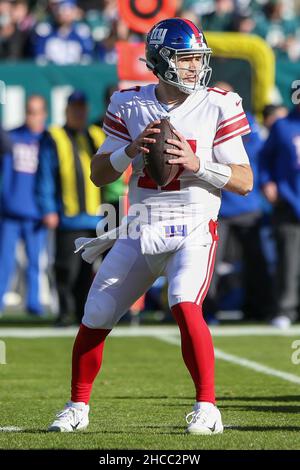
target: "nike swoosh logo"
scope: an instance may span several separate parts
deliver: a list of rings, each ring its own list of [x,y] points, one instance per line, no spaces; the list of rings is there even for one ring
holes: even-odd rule
[[[211,430],[211,432],[214,432],[216,427],[216,423],[214,423],[213,427],[208,427],[209,430]]]
[[[76,430],[81,422],[82,421],[78,422],[74,427],[71,423],[71,426],[74,432]]]
[[[237,107],[241,102],[243,100],[240,100],[235,103]]]

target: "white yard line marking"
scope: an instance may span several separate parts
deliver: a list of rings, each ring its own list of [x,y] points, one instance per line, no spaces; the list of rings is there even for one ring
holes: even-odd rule
[[[272,376],[277,377],[286,381],[291,382],[296,384],[300,384],[300,376],[298,376],[293,374],[278,370],[250,360],[224,352],[218,349],[215,349],[215,356],[220,359],[232,363],[251,369],[257,372]]]
[[[23,430],[22,428],[14,426],[6,426],[4,427],[0,427],[0,432],[19,432]]]
[[[261,373],[282,379],[283,380],[297,384],[300,384],[300,377],[296,375],[275,369],[263,365],[254,361],[227,353],[219,349],[215,348],[215,357],[222,360],[253,370],[256,372]],[[168,343],[175,345],[180,346],[180,339],[173,337],[168,337],[161,335],[156,335],[156,338]]]
[[[300,326],[296,325],[282,331],[271,326],[214,326],[210,328],[212,335],[221,337],[232,336],[300,336]],[[74,337],[77,333],[78,327],[55,328],[53,327],[32,327],[28,328],[20,327],[2,327],[0,330],[0,338],[24,338],[65,337]],[[136,327],[126,326],[118,326],[112,331],[111,336],[118,337],[143,337],[155,336],[156,334],[169,336],[178,334],[178,327],[174,325],[167,326],[163,325],[159,326],[140,326]]]
[[[131,327],[121,326],[116,328],[112,331],[111,336],[116,337],[153,337],[171,344],[180,345],[180,340],[177,325],[163,326],[147,326]],[[287,330],[282,331],[270,326],[253,326],[249,327],[245,326],[219,326],[210,328],[213,336],[296,336],[300,336],[300,326],[293,326]],[[61,329],[49,327],[43,328],[0,328],[0,338],[35,338],[54,337],[74,337],[77,333],[79,327],[70,327]],[[220,359],[245,367],[260,373],[280,378],[289,382],[300,384],[300,377],[293,374],[268,367],[254,361],[227,353],[219,349],[215,349],[215,356]]]

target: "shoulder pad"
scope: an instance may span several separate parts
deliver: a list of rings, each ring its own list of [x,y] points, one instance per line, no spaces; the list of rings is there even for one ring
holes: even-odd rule
[[[212,87],[207,89],[209,95],[209,99],[211,103],[221,108],[234,105],[239,106],[239,105],[242,101],[242,99],[239,95],[239,94],[231,91],[227,91],[216,87]]]
[[[142,90],[145,87],[139,86],[135,86],[135,87],[124,89],[119,90],[114,92],[112,96],[111,97],[111,101],[117,104],[130,103],[133,99],[135,96],[139,95]]]

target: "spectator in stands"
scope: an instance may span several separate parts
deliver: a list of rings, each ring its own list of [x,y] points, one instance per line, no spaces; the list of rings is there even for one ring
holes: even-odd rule
[[[64,127],[52,126],[41,141],[40,154],[37,182],[37,196],[42,213],[43,221],[47,228],[56,230],[55,276],[59,300],[59,313],[57,321],[57,326],[63,326],[72,323],[73,314],[75,314],[76,322],[80,323],[83,314],[85,300],[91,284],[93,274],[91,265],[83,261],[81,257],[74,254],[74,240],[79,237],[94,237],[96,226],[99,221],[100,189],[95,187],[90,178],[90,160],[103,141],[104,137],[103,133],[93,134],[87,126],[88,105],[86,95],[80,91],[74,91],[68,98],[66,113],[66,123]]]
[[[234,8],[234,0],[215,0],[215,9],[213,12],[206,15],[203,15],[201,24],[203,29],[209,31],[226,31],[230,30],[233,18]]]
[[[15,2],[7,0],[0,0],[0,59],[18,59],[23,58],[25,54],[29,31],[31,26],[25,27],[25,21],[23,16],[24,23],[19,16],[20,9],[24,5],[26,10],[26,2],[19,0]]]
[[[36,21],[34,15],[30,12],[29,7],[29,2],[25,0],[14,0],[12,6],[12,18],[14,22],[17,26],[19,30],[24,32],[29,33],[33,27]]]
[[[101,4],[101,8],[99,8],[99,0],[89,0],[87,1],[79,0],[78,5],[82,10],[85,16],[85,21],[89,26],[91,30],[94,41],[98,43],[104,40],[109,37],[112,28],[112,24],[119,19],[119,14],[117,0],[102,0]]]
[[[39,140],[45,129],[46,114],[46,104],[44,98],[40,96],[32,96],[27,100],[25,125],[9,132],[12,145],[12,152],[7,152],[3,158],[2,167],[1,207],[2,217],[0,243],[0,312],[3,308],[3,298],[9,286],[9,282],[15,268],[15,252],[17,241],[23,239],[28,260],[27,269],[27,293],[26,306],[29,313],[40,315],[44,312],[40,301],[40,286],[39,282],[40,272],[39,262],[41,253],[45,245],[45,230],[41,222],[41,214],[37,205],[35,194],[36,173],[38,164],[38,156]]]
[[[233,31],[245,34],[249,34],[253,33],[253,31],[256,25],[255,19],[251,10],[250,9],[246,9],[246,10],[237,11],[233,16],[232,23],[231,27]]]
[[[143,35],[133,32],[128,26],[124,20],[120,19],[117,21],[112,22],[110,32],[108,36],[98,43],[96,48],[97,56],[101,62],[105,62],[111,64],[117,63],[117,59],[116,42],[121,40],[129,42],[142,42],[143,39]]]
[[[297,104],[290,112],[286,118],[277,120],[271,129],[270,134],[261,152],[261,181],[264,193],[269,202],[274,206],[273,218],[275,237],[277,245],[276,299],[276,313],[272,322],[275,327],[286,328],[298,318],[300,303],[300,264],[299,260],[300,246],[300,155],[300,104]]]
[[[284,13],[284,2],[281,0],[269,0],[263,9],[264,14],[257,18],[256,25],[253,32],[264,38],[280,57],[287,57],[292,61],[297,61],[300,57],[300,41],[299,36],[300,32],[300,28],[298,19],[294,17],[290,18],[285,18]]]
[[[54,63],[62,65],[71,64],[86,64],[92,61],[94,50],[94,43],[88,26],[82,22],[76,22],[78,12],[75,0],[51,0],[51,10],[53,14],[52,20],[42,22],[37,24],[31,36],[31,56],[39,63]]]
[[[177,14],[179,13],[181,8],[181,14],[185,19],[185,15],[188,11],[195,15],[201,18],[205,15],[214,12],[215,8],[215,0],[178,0],[177,3],[177,9],[179,10]]]

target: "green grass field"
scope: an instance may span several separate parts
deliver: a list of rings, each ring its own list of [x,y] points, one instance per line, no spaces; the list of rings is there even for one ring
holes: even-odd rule
[[[191,411],[194,397],[193,385],[183,363],[176,333],[171,335],[162,333],[164,340],[157,337],[137,336],[117,336],[108,338],[104,356],[103,368],[95,384],[91,402],[90,425],[85,432],[70,434],[57,434],[44,432],[47,427],[69,396],[70,361],[73,338],[3,338],[6,345],[7,364],[0,365],[1,387],[0,449],[7,449],[230,449],[299,449],[300,413],[300,366],[291,362],[292,344],[300,335],[288,336],[215,336],[214,342],[217,349],[216,370],[216,385],[219,407],[222,413],[225,430],[223,435],[209,436],[185,436],[185,415]],[[267,369],[261,372],[242,364],[237,364],[220,357],[225,353],[257,363],[271,369],[287,373],[285,378],[266,373]],[[10,427],[18,427],[18,431],[8,433]]]

